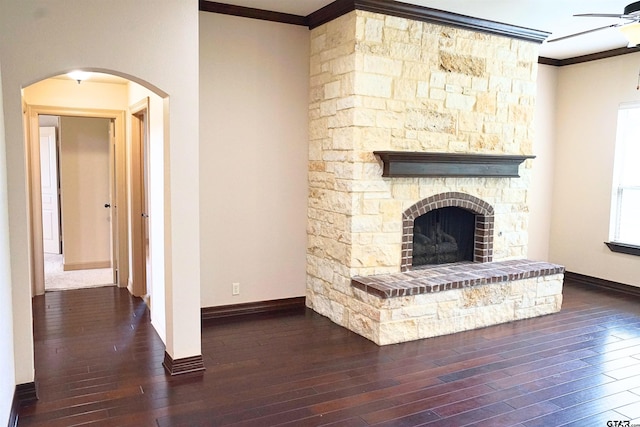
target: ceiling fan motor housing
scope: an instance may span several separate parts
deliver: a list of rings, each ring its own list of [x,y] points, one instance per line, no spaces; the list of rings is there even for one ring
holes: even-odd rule
[[[640,15],[640,1],[635,2],[631,3],[625,7],[624,11],[624,15]]]

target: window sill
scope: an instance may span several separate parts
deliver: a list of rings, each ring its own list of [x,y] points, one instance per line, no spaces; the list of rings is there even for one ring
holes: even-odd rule
[[[633,245],[615,242],[604,242],[612,252],[622,253],[631,255],[640,256],[640,246]]]

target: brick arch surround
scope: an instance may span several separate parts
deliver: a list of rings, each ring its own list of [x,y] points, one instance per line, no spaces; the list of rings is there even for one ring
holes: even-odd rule
[[[494,210],[492,206],[484,201],[468,194],[457,192],[448,192],[435,195],[422,200],[413,205],[403,213],[403,227],[402,248],[401,271],[412,270],[413,232],[415,219],[433,210],[448,207],[458,207],[469,211],[475,214],[474,257],[474,262],[492,262],[493,250]]]

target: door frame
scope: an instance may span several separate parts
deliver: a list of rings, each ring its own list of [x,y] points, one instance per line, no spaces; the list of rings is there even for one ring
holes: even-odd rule
[[[28,188],[29,196],[30,265],[32,272],[32,295],[41,295],[45,293],[44,278],[44,258],[42,234],[42,212],[39,141],[39,115],[46,115],[103,118],[111,119],[114,123],[115,132],[114,149],[116,199],[111,202],[115,204],[115,212],[115,216],[116,227],[113,227],[112,234],[117,237],[114,252],[116,258],[111,262],[118,268],[117,281],[117,286],[126,288],[126,283],[122,279],[128,277],[129,258],[128,260],[126,172],[125,110],[118,110],[96,109],[33,105],[26,104],[26,139]]]
[[[150,101],[148,96],[129,107],[130,139],[131,143],[129,152],[130,166],[128,179],[131,198],[131,258],[129,291],[135,296],[144,298],[146,303],[150,307],[150,278],[147,272],[147,257],[150,257],[150,245],[147,244],[145,235],[149,237],[149,224],[148,209],[149,157],[149,139],[150,131],[149,108]],[[139,119],[142,114],[143,120]]]

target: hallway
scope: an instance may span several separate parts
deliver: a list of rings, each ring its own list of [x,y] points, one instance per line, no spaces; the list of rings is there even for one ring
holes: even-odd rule
[[[44,260],[45,291],[54,291],[113,285],[113,272],[111,268],[76,270],[64,271],[63,266],[62,255],[44,253]]]

